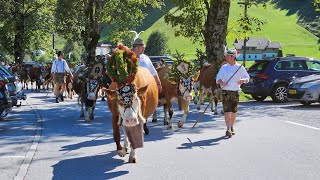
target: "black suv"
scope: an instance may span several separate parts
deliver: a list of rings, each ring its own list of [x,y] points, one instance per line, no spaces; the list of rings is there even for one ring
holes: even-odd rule
[[[149,56],[149,57],[152,62],[155,68],[156,66],[157,68],[157,65],[160,61],[162,59],[164,60],[166,64],[173,64],[174,61],[168,56]]]
[[[302,57],[282,57],[269,60],[260,60],[255,62],[248,70],[250,77],[250,82],[241,86],[242,91],[246,94],[251,94],[252,98],[258,101],[263,101],[267,96],[271,96],[272,100],[275,102],[287,102],[287,92],[288,86],[291,81],[297,77],[301,77],[313,74],[320,74],[320,61]]]
[[[9,93],[9,94],[12,100],[12,105],[14,106],[18,106],[18,100],[22,98],[19,97],[25,96],[20,94],[23,92],[21,91],[22,87],[21,83],[19,81],[18,77],[15,76],[10,73],[4,66],[0,65],[0,74],[7,78],[9,82],[8,81],[7,86]]]
[[[12,101],[7,88],[7,83],[9,82],[7,78],[0,74],[0,119],[1,119],[7,115],[12,109]]]

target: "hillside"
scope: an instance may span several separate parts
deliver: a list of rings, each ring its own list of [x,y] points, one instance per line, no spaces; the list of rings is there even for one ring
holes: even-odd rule
[[[298,56],[305,56],[320,59],[320,54],[318,42],[319,38],[297,24],[299,17],[301,18],[301,11],[297,11],[298,13],[293,13],[294,11],[292,6],[285,7],[285,3],[279,0],[267,4],[267,9],[253,7],[249,8],[248,13],[249,15],[265,19],[269,22],[264,26],[262,31],[258,33],[250,34],[251,37],[264,37],[268,38],[272,41],[281,42],[283,49],[283,54],[295,54]],[[196,48],[202,48],[197,44],[192,44],[190,40],[182,37],[174,37],[174,32],[172,28],[164,22],[164,18],[158,15],[159,19],[148,18],[154,20],[147,23],[144,23],[144,27],[147,29],[139,28],[137,29],[146,31],[140,35],[146,41],[151,32],[155,30],[164,31],[169,38],[169,49],[174,53],[176,48],[181,52],[186,53],[189,57],[194,57]],[[236,1],[232,1],[232,5],[231,5],[229,22],[233,22],[243,11],[243,7],[239,7]],[[227,41],[229,46],[233,44],[234,39],[228,39]],[[154,16],[150,11],[148,16]]]

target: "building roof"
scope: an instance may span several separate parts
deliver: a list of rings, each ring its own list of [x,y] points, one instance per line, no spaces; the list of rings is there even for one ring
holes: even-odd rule
[[[256,47],[258,49],[276,48],[280,48],[282,47],[280,43],[278,42],[272,42],[267,38],[253,38],[249,37],[247,43],[246,42],[246,47]],[[244,40],[240,40],[236,39],[234,45],[236,49],[242,49],[242,48],[244,45]]]

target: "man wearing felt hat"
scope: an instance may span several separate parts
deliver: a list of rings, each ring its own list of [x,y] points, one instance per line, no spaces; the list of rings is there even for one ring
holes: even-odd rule
[[[139,58],[139,66],[141,66],[147,68],[150,72],[154,78],[157,84],[159,93],[162,91],[162,88],[160,80],[156,70],[153,65],[150,59],[147,55],[144,54],[145,46],[145,45],[142,39],[140,38],[135,38],[133,45],[133,47],[132,51],[136,54],[137,58]]]
[[[249,76],[245,68],[241,65],[236,62],[237,55],[237,50],[233,49],[228,49],[230,50],[226,50],[225,55],[227,63],[221,67],[218,73],[216,78],[216,82],[222,87],[223,91],[222,96],[222,100],[226,126],[227,126],[226,136],[231,137],[235,134],[234,125],[236,117],[236,113],[238,110],[239,99],[240,93],[240,86],[244,83],[249,83]]]

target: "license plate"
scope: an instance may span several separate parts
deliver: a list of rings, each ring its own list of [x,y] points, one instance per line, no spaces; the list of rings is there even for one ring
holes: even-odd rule
[[[293,89],[289,89],[289,94],[296,94],[297,92],[297,91]]]

